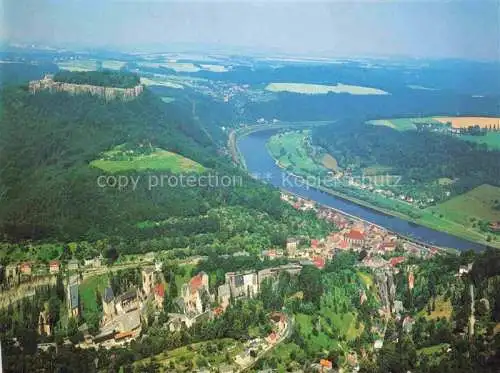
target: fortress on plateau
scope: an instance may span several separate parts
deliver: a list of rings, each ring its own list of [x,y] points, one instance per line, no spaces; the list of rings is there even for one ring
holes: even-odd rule
[[[83,84],[78,84],[55,81],[53,75],[46,75],[43,79],[29,82],[29,91],[33,94],[43,90],[48,90],[51,92],[67,92],[72,95],[79,94],[89,94],[101,97],[108,101],[111,100],[120,99],[125,101],[129,101],[134,99],[142,93],[144,89],[143,85],[139,84],[131,88],[121,88]]]

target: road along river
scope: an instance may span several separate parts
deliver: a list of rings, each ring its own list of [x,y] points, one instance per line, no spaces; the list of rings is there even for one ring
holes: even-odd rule
[[[239,136],[236,141],[239,153],[243,158],[248,172],[258,178],[262,179],[270,184],[289,192],[314,201],[322,205],[334,208],[385,228],[396,233],[421,242],[441,247],[452,248],[462,251],[469,250],[482,251],[487,247],[446,233],[412,223],[406,220],[371,209],[307,186],[302,181],[294,182],[295,178],[285,171],[278,167],[266,148],[266,141],[276,132],[276,128],[268,130],[258,131]]]

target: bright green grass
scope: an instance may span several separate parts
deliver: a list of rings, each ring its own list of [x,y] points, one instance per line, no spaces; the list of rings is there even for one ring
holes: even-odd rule
[[[113,173],[131,171],[155,170],[170,171],[174,173],[191,172],[202,172],[206,169],[202,165],[192,160],[175,153],[160,149],[156,149],[153,153],[146,155],[133,155],[127,160],[117,160],[101,159],[92,161],[90,165],[108,172]]]
[[[82,282],[79,288],[80,297],[84,316],[89,313],[97,312],[98,308],[96,297],[96,290],[102,295],[104,290],[108,285],[109,277],[105,274],[92,277],[87,279]]]
[[[449,346],[449,344],[447,343],[441,343],[443,344],[439,344],[423,348],[417,350],[417,353],[420,354],[431,355],[435,353],[439,353],[444,350],[446,350]]]
[[[495,204],[500,202],[500,187],[484,184],[461,195],[454,197],[449,200],[429,209],[434,211],[438,214],[442,214],[444,218],[467,226],[471,225],[470,218],[474,217],[479,220],[496,221],[500,220],[500,211],[494,208]]]
[[[291,168],[292,172],[296,169],[313,174],[318,174],[318,173],[326,170],[326,168],[320,166],[310,157],[305,148],[304,144],[309,135],[309,131],[293,131],[275,135],[270,138],[267,144],[269,150],[274,159],[278,161],[280,166],[286,168]]]
[[[366,287],[371,289],[373,285],[373,276],[369,274],[364,272],[358,271],[357,273],[360,278]]]
[[[315,336],[312,332],[313,327],[311,323],[312,318],[310,315],[302,314],[297,314],[295,317],[296,323],[300,325],[300,332],[305,338],[309,346],[316,351],[330,350],[332,346],[337,344],[339,342],[332,339],[328,335],[321,331]]]
[[[225,364],[226,350],[232,358],[243,350],[242,343],[229,338],[224,338],[224,339],[195,343],[188,346],[183,346],[173,350],[164,352],[154,356],[152,358],[148,358],[135,362],[134,365],[139,366],[154,361],[163,367],[170,367],[173,363],[175,372],[193,371],[185,368],[185,362],[189,361],[193,362],[193,369],[200,368],[196,365],[200,358],[206,360],[210,366],[215,367]],[[202,354],[202,351],[206,351],[207,346],[216,346],[220,343],[224,349],[215,353],[206,353]]]

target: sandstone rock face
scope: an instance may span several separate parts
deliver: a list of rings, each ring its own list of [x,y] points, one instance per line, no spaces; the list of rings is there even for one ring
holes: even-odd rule
[[[103,98],[107,101],[118,99],[129,101],[134,99],[137,97],[143,92],[144,88],[142,84],[140,84],[132,88],[120,88],[99,86],[84,84],[78,84],[66,83],[54,81],[52,76],[46,75],[43,80],[30,81],[29,86],[29,91],[33,94],[43,90],[48,90],[51,92],[67,92],[73,95],[78,94],[89,94],[99,96]]]

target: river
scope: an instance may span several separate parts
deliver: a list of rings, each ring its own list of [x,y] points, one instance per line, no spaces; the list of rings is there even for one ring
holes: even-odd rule
[[[400,218],[388,215],[312,188],[293,182],[293,178],[288,175],[276,165],[266,148],[267,139],[277,131],[273,129],[271,130],[254,132],[238,138],[237,143],[240,152],[244,159],[249,173],[275,186],[301,196],[315,201],[320,204],[334,208],[381,226],[389,230],[425,243],[442,247],[452,248],[462,251],[468,250],[481,251],[487,247],[446,233],[412,223]]]

